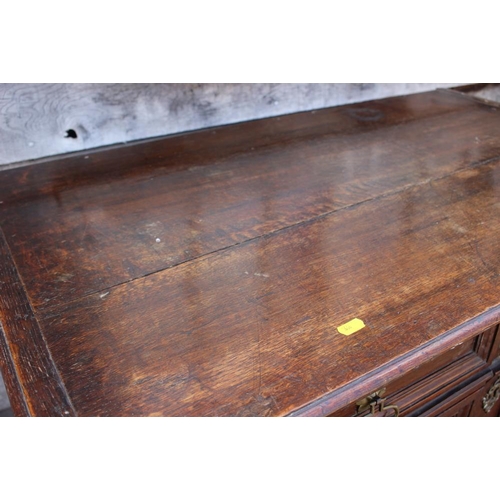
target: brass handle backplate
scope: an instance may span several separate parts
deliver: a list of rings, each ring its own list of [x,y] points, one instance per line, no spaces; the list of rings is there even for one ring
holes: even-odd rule
[[[386,391],[386,388],[383,388],[367,396],[361,400],[356,403],[358,413],[361,413],[367,410],[370,410],[369,416],[374,416],[377,412],[381,412],[389,410],[394,410],[394,417],[399,417],[400,411],[398,405],[385,405],[386,399],[382,397]]]
[[[482,406],[485,413],[489,413],[493,407],[500,397],[500,376],[495,383],[491,387],[488,392],[483,398],[482,402]]]

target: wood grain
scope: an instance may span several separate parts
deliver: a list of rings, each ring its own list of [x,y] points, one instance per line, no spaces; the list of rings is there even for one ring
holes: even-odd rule
[[[500,214],[496,186],[500,185],[499,162],[465,171],[335,213],[187,263],[65,305],[41,319],[43,331],[78,413],[94,415],[124,414],[201,415],[284,415],[319,399],[398,359],[397,370],[405,370],[400,354],[422,352],[425,346],[483,313],[493,310],[497,321],[500,257],[497,251]],[[349,337],[339,335],[335,327],[355,317],[362,318],[368,327]],[[463,340],[458,333],[451,341],[457,343]]]
[[[0,88],[0,165],[130,141],[231,123],[344,104],[447,87],[454,84],[425,83],[421,84],[282,84],[265,83],[259,84],[190,83],[178,84],[4,84]],[[67,135],[68,130],[74,131],[76,137]]]
[[[75,414],[59,375],[54,365],[18,275],[1,230],[0,231],[0,355],[3,361],[2,370],[12,406],[17,415],[60,416],[70,416]]]
[[[250,123],[113,150],[86,157],[0,173],[0,220],[34,308],[41,310],[193,259],[394,191],[488,161],[500,155],[500,145],[490,131],[500,125],[500,115],[495,108],[470,101],[450,92],[439,92],[374,102],[370,106],[356,105]]]
[[[15,413],[35,415],[295,416],[330,415],[388,382],[397,388],[401,377],[412,370],[412,388],[404,394],[408,412],[414,412],[417,398],[432,404],[429,390],[415,386],[423,362],[447,359],[446,373],[422,374],[447,398],[455,405],[454,392],[467,388],[448,386],[446,380],[460,380],[475,397],[457,412],[470,412],[494,369],[488,364],[497,341],[493,330],[472,344],[470,340],[500,322],[499,186],[500,168],[499,109],[447,90],[229,126],[0,172],[0,223],[6,238],[0,240],[0,308],[2,369],[16,401]],[[367,326],[351,336],[342,336],[336,328],[357,316]],[[456,357],[446,351],[464,342]]]
[[[428,417],[434,416],[441,417],[468,417],[474,405],[480,402],[485,393],[485,384],[488,384],[492,377],[492,373],[487,373],[472,384],[469,385],[430,410],[422,414],[421,416]]]
[[[427,360],[420,364],[416,364],[410,370],[402,371],[400,376],[383,384],[385,390],[384,395],[388,405],[397,404],[400,416],[413,416],[426,410],[426,405],[433,405],[437,398],[444,399],[456,390],[456,386],[463,383],[472,377],[481,376],[488,368],[488,364],[477,354],[478,337],[472,337],[435,357],[429,356]],[[366,416],[370,411],[359,411],[357,403],[359,399],[353,400],[345,407],[329,415],[330,417],[347,416]],[[378,411],[377,416],[386,416],[384,414]]]

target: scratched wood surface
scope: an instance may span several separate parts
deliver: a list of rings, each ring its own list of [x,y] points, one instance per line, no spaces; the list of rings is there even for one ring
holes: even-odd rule
[[[3,355],[17,374],[17,386],[31,415],[46,411],[33,400],[40,398],[58,414],[99,415],[286,415],[314,404],[374,371],[416,353],[472,319],[489,318],[499,307],[500,156],[499,109],[449,91],[441,91],[238,125],[125,147],[0,173],[0,224],[5,234],[4,250],[11,279],[0,295],[2,315],[9,315],[8,300],[20,304],[34,333],[25,338],[14,323],[4,324]],[[335,328],[357,316],[368,326],[347,338]],[[27,366],[45,366],[39,376]]]
[[[67,304],[42,319],[42,327],[72,400],[82,414],[107,414],[224,415],[278,415],[287,413],[400,356],[402,350],[412,350],[498,304],[500,257],[498,252],[500,209],[495,185],[500,181],[500,162],[496,162],[358,206],[228,249]],[[355,317],[363,318],[368,327],[350,337],[341,336],[335,328]]]
[[[377,101],[368,106],[358,105],[241,124],[148,143],[0,173],[0,222],[35,309],[45,309],[78,296],[101,290],[316,217],[487,160],[500,154],[500,145],[489,132],[500,124],[500,114],[493,108],[482,106],[448,92],[441,92]]]
[[[45,416],[62,415],[69,416],[75,414],[55,366],[52,361],[38,323],[25,293],[22,282],[17,273],[3,235],[0,229],[0,292],[1,296],[0,319],[0,350],[4,375],[6,374],[7,389],[11,395],[11,404],[17,415],[34,415]],[[26,395],[21,392],[21,386]]]

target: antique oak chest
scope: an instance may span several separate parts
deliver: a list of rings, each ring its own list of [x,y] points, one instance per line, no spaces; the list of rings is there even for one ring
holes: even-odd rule
[[[0,365],[15,414],[39,416],[498,416],[500,409],[500,254],[500,107],[448,90],[387,99],[254,121],[62,157],[0,172]]]

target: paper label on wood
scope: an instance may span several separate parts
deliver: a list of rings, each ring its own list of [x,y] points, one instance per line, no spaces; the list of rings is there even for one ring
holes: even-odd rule
[[[348,322],[338,327],[337,328],[337,329],[341,334],[346,335],[350,335],[360,330],[365,327],[364,323],[361,319],[355,318]]]

